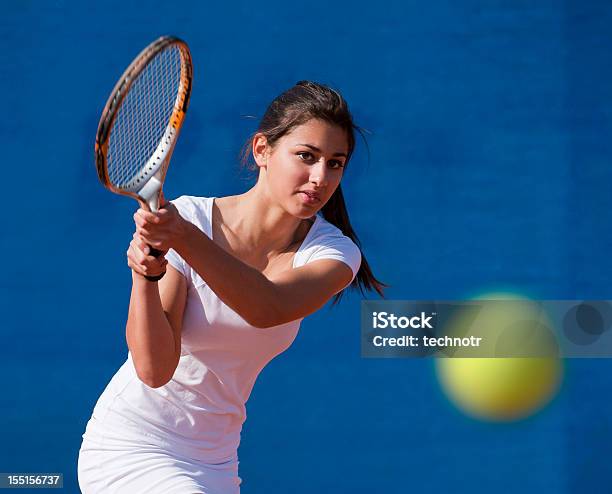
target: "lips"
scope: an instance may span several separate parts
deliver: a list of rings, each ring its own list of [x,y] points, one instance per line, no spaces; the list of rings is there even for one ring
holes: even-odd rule
[[[320,197],[319,194],[311,191],[300,191],[300,192],[305,194],[309,197],[314,200],[320,201]]]

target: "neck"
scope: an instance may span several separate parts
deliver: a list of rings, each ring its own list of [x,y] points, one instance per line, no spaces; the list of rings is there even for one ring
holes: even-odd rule
[[[292,244],[302,241],[307,230],[305,220],[293,216],[271,201],[262,184],[260,180],[256,185],[245,193],[234,197],[233,208],[233,213],[225,224],[232,234],[240,240],[242,248],[249,252],[275,254],[284,252],[290,248]]]

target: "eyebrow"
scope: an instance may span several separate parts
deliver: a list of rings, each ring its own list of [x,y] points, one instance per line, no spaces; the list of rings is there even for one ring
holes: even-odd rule
[[[296,146],[304,146],[309,148],[317,152],[321,153],[321,150],[315,146],[308,144],[304,144],[296,143]],[[334,157],[338,156],[347,158],[347,155],[344,153],[338,152],[333,154]]]

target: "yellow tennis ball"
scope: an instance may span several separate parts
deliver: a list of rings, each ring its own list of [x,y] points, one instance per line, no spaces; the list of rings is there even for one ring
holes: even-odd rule
[[[530,357],[526,358],[447,358],[437,359],[436,368],[440,383],[448,398],[460,409],[473,417],[496,421],[508,421],[520,419],[531,415],[548,403],[555,394],[561,381],[562,367],[560,359],[552,357]]]
[[[548,403],[556,393],[560,385],[563,372],[562,361],[557,357],[558,349],[554,335],[549,327],[550,321],[528,299],[508,294],[492,294],[478,298],[490,300],[510,299],[517,302],[510,305],[485,302],[475,318],[472,311],[467,315],[460,314],[450,322],[449,334],[476,334],[484,337],[481,355],[509,354],[513,351],[526,352],[535,357],[496,357],[492,358],[478,357],[466,358],[460,357],[436,359],[436,372],[443,391],[456,406],[470,416],[495,421],[507,421],[520,419],[531,415]]]

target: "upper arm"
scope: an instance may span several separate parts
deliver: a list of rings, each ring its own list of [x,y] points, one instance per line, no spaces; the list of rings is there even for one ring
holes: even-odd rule
[[[284,271],[269,279],[273,286],[274,298],[274,307],[256,327],[271,327],[305,317],[322,307],[329,299],[348,285],[353,278],[353,271],[345,262],[333,259],[321,259],[306,264],[300,267]]]
[[[185,277],[176,269],[168,263],[166,275],[158,282],[160,297],[163,309],[167,319],[173,331],[175,343],[175,348],[176,354],[180,356],[180,351],[182,324],[187,297],[187,283]]]

